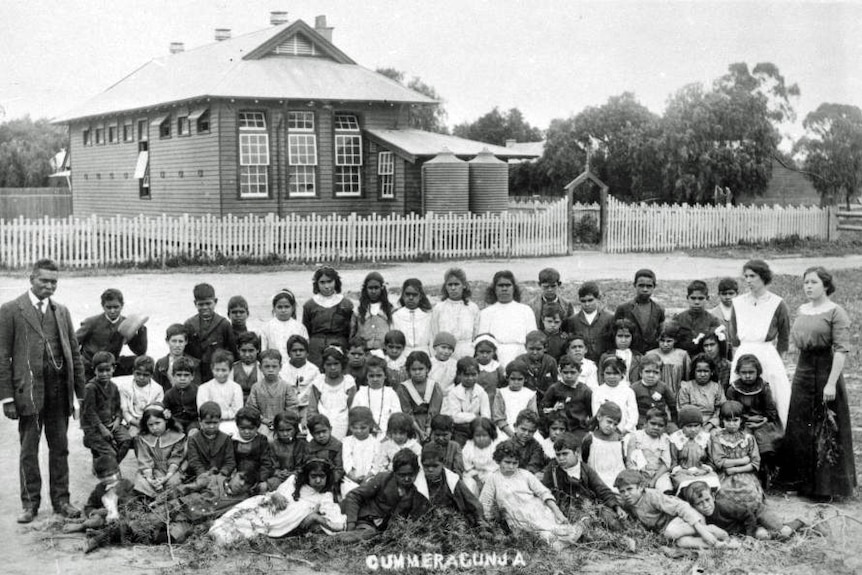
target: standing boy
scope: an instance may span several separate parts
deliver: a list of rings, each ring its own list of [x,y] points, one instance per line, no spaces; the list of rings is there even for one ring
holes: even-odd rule
[[[85,377],[88,381],[94,377],[93,357],[96,352],[103,351],[110,352],[118,360],[113,375],[120,376],[131,374],[135,355],[145,355],[148,346],[147,331],[145,325],[140,325],[133,337],[127,340],[118,329],[127,319],[122,313],[124,302],[123,294],[119,290],[111,288],[104,291],[101,295],[101,305],[104,313],[85,319],[76,333],[76,338],[80,346],[82,359],[85,371]],[[134,356],[121,356],[122,349],[126,343]]]
[[[611,332],[615,316],[601,305],[601,294],[599,286],[596,282],[589,281],[583,284],[578,291],[580,310],[569,319],[568,326],[564,325],[564,329],[570,334],[573,340],[577,335],[582,338],[587,348],[586,358],[598,363],[601,355],[613,347]]]
[[[77,411],[78,397],[82,397],[85,383],[79,348],[68,309],[51,298],[56,289],[59,274],[57,265],[52,260],[39,260],[34,265],[30,277],[30,291],[0,306],[0,400],[6,418],[17,420],[20,443],[19,475],[22,512],[16,520],[20,523],[31,523],[40,507],[42,482],[39,466],[39,444],[44,429],[49,451],[50,497],[55,511],[67,517],[76,516],[81,513],[69,503],[68,438],[68,418]]]
[[[658,342],[665,316],[664,308],[651,298],[656,286],[656,275],[651,269],[640,269],[635,274],[634,285],[637,294],[634,299],[619,306],[614,315],[615,320],[627,319],[635,325],[632,334],[631,349],[641,354],[659,347]]]
[[[188,340],[186,329],[182,324],[171,324],[166,331],[166,340],[169,351],[168,355],[159,359],[156,363],[154,378],[156,382],[160,384],[166,393],[174,385],[173,378],[173,366],[177,359],[184,358],[192,370],[192,382],[198,387],[201,383],[201,378],[198,360],[185,353]]]
[[[206,283],[196,284],[193,290],[194,301],[198,314],[190,318],[184,324],[188,337],[188,343],[186,353],[199,360],[202,381],[208,381],[212,379],[211,362],[212,354],[216,351],[221,349],[233,352],[237,346],[231,322],[215,312],[215,306],[218,301],[213,287]]]
[[[692,357],[699,352],[699,342],[701,338],[713,329],[722,325],[721,321],[713,314],[706,310],[706,305],[709,298],[707,284],[700,280],[694,280],[687,287],[687,299],[689,308],[675,315],[675,322],[678,328],[676,346],[685,351]]]
[[[537,328],[542,329],[542,315],[544,306],[551,303],[558,303],[563,310],[563,320],[565,321],[573,315],[574,311],[573,304],[560,296],[558,292],[561,286],[561,277],[559,271],[553,268],[545,268],[539,272],[538,281],[541,292],[536,299],[529,304],[535,315]]]
[[[110,352],[100,351],[95,354],[92,359],[96,377],[86,384],[81,409],[81,425],[84,437],[84,446],[91,450],[94,460],[102,455],[112,455],[121,463],[133,443],[128,428],[123,425],[122,408],[119,390],[112,380],[115,358]]]

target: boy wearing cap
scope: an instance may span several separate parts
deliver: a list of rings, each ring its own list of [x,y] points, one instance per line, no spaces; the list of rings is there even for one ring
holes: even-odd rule
[[[435,337],[433,341],[433,346],[434,354],[431,360],[431,369],[429,373],[429,378],[435,380],[438,384],[443,397],[445,398],[454,386],[456,371],[456,360],[452,357],[456,346],[456,338],[449,332],[441,331]]]
[[[96,352],[103,351],[111,352],[117,360],[114,376],[131,375],[135,356],[146,354],[148,345],[147,330],[143,324],[147,319],[136,316],[126,317],[122,315],[124,299],[120,290],[110,288],[101,293],[101,305],[103,313],[85,319],[75,334],[80,348],[87,382],[95,376],[93,358]],[[134,356],[120,356],[123,345],[127,345],[132,352]],[[124,331],[132,336],[127,338],[123,335]]]

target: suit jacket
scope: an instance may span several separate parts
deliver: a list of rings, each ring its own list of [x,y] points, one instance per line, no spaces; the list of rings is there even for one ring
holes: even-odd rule
[[[126,318],[121,315],[115,323],[111,323],[103,313],[85,319],[76,333],[76,337],[81,349],[83,362],[87,365],[91,364],[93,355],[99,351],[109,351],[118,361],[124,344],[128,344],[129,349],[136,355],[142,355],[146,353],[148,345],[146,326],[142,326],[136,334],[127,343],[117,329]]]
[[[642,325],[634,309],[637,304],[634,300],[623,303],[617,307],[614,317],[616,319],[628,319],[634,323],[635,329],[632,338],[631,349],[643,354],[652,349],[658,348],[658,338],[663,324],[665,320],[665,311],[659,304],[650,299],[650,313],[646,324]]]
[[[13,397],[19,416],[30,416],[38,414],[44,408],[43,359],[45,349],[39,312],[33,306],[27,293],[0,306],[0,401]],[[52,299],[50,303],[56,318],[61,348],[66,369],[67,402],[65,407],[67,415],[72,414],[75,397],[82,398],[85,384],[84,372],[79,348],[68,309]]]
[[[168,376],[169,362],[169,356],[166,355],[156,361],[155,367],[154,380],[163,387],[164,391],[171,389],[172,385]],[[198,386],[202,383],[199,366],[199,360],[184,354],[185,358],[190,361],[193,367],[193,383]]]
[[[188,334],[188,343],[185,349],[185,353],[199,360],[202,364],[201,369],[202,375],[209,370],[209,366],[213,352],[219,349],[224,349],[236,355],[236,342],[231,322],[218,314],[214,314],[212,319],[207,326],[203,327],[199,315],[191,316],[184,324]]]
[[[582,337],[587,348],[586,358],[596,362],[608,349],[612,349],[614,345],[612,330],[614,319],[614,315],[606,309],[599,309],[592,324],[587,323],[586,316],[582,310],[569,319],[568,325],[564,324],[563,329],[569,333],[571,338]]]

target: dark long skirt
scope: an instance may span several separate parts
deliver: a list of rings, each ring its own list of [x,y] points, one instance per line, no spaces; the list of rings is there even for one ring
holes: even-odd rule
[[[833,357],[831,349],[802,350],[793,380],[787,427],[781,453],[781,481],[787,484],[796,486],[800,494],[818,497],[851,496],[857,483],[853,451],[851,423],[846,389],[843,377],[838,380],[835,400],[826,405],[835,413],[838,429],[834,462],[830,464],[821,456],[822,444],[818,445],[817,431],[822,426],[825,415],[822,396],[832,365]]]

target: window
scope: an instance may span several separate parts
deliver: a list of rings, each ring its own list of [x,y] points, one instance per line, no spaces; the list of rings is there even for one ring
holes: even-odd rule
[[[188,116],[180,116],[177,120],[177,132],[178,136],[190,136],[190,127],[189,120]]]
[[[139,142],[148,140],[148,128],[147,119],[141,119],[137,121],[137,137]]]
[[[269,137],[266,131],[266,121],[263,112],[239,112],[239,118],[240,194],[241,198],[263,198],[268,197]]]
[[[134,178],[139,180],[139,197],[143,199],[148,199],[151,197],[150,190],[150,182],[148,145],[148,141],[141,141],[138,146],[139,152],[134,173]]]
[[[134,142],[134,133],[133,124],[130,120],[123,123],[123,142]]]
[[[288,130],[293,132],[296,131],[303,131],[314,132],[314,113],[310,111],[290,111],[288,114]]]
[[[288,111],[288,166],[289,174],[288,193],[290,197],[314,197],[316,193],[317,140],[314,131],[314,113],[310,111]]]
[[[361,196],[362,145],[362,139],[359,133],[359,124],[356,116],[352,114],[335,114],[335,196]]]
[[[96,145],[104,145],[105,141],[104,127],[97,127],[95,131],[95,141]]]
[[[118,137],[118,129],[116,125],[112,125],[108,127],[108,143],[114,144],[118,142],[117,135]]]
[[[208,133],[210,130],[210,113],[208,108],[199,108],[190,114],[188,118],[190,124],[195,123],[196,125],[196,133]]]
[[[160,138],[171,138],[171,128],[170,117],[168,114],[164,119],[159,125],[159,134]]]
[[[378,179],[380,187],[380,197],[383,199],[394,199],[394,162],[393,153],[388,151],[378,153]]]
[[[92,141],[92,134],[91,129],[87,128],[82,130],[82,144],[85,146],[92,146],[93,142]]]

